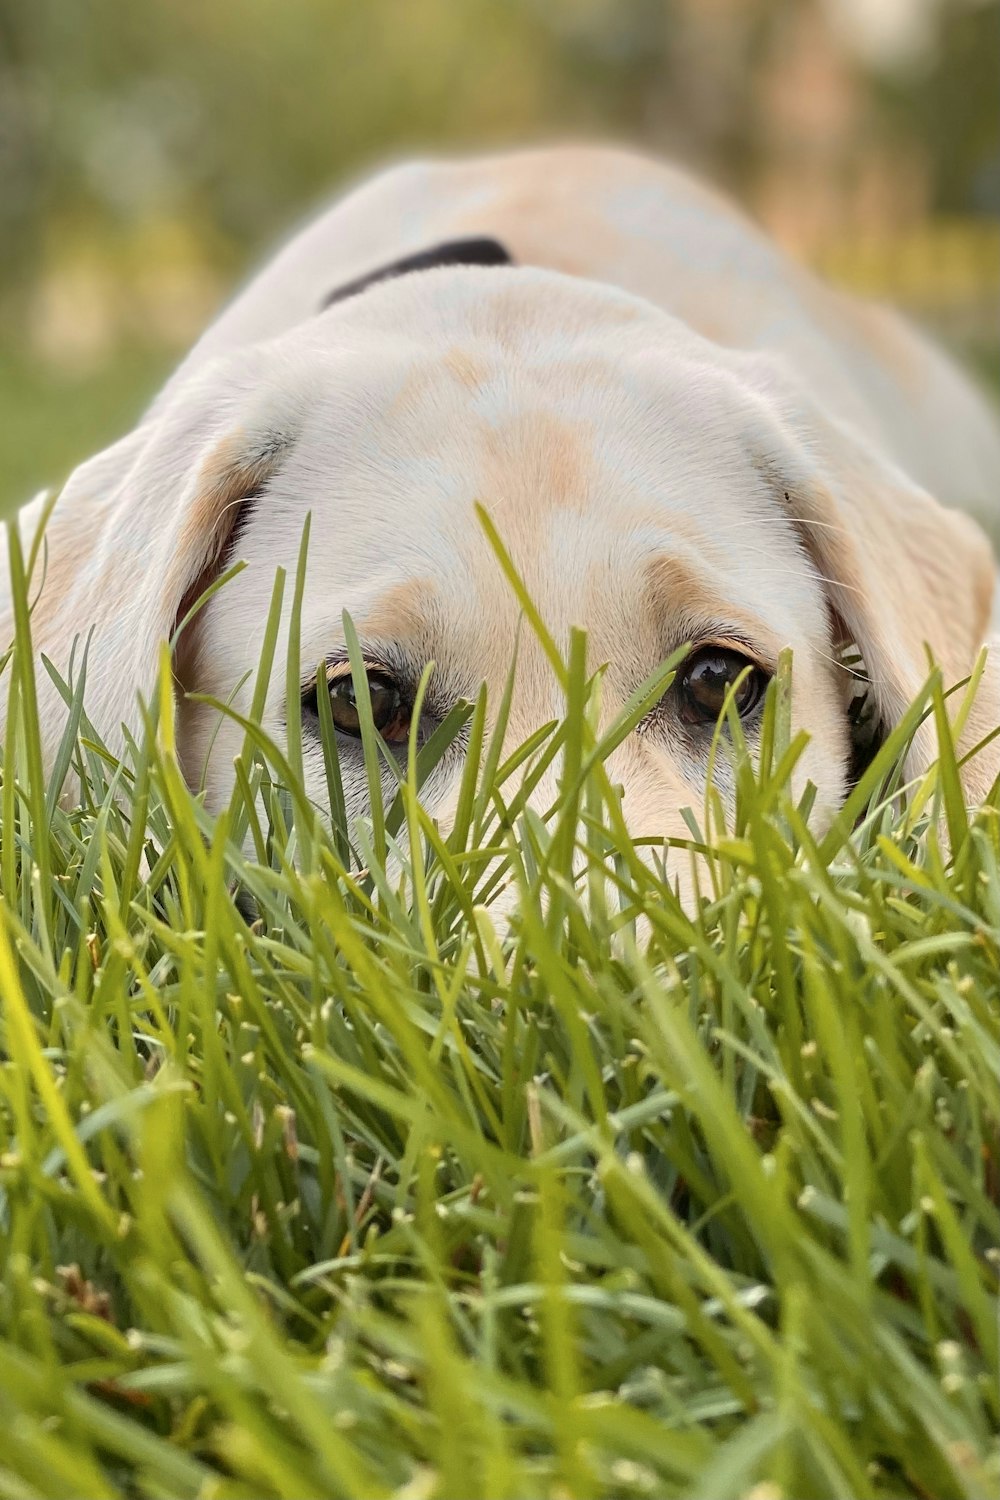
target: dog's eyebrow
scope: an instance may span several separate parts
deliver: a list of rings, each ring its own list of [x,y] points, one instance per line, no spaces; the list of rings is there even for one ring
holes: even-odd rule
[[[512,256],[500,242],[490,237],[472,237],[445,242],[401,258],[330,291],[320,303],[319,312],[324,310],[335,303],[357,295],[376,283],[420,271],[445,266],[498,266],[514,264]]]
[[[655,618],[672,623],[665,656],[687,639],[695,646],[708,645],[723,646],[745,654],[763,669],[774,674],[781,644],[763,620],[729,600],[717,591],[710,574],[691,560],[677,554],[657,553],[647,560],[642,577],[645,599]]]

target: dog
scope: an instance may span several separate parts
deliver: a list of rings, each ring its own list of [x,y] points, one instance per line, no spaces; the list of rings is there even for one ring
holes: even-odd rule
[[[635,834],[687,838],[682,808],[702,806],[713,736],[728,689],[753,750],[766,687],[784,647],[793,650],[792,726],[810,731],[795,784],[815,783],[815,817],[829,820],[846,796],[852,754],[844,644],[858,647],[881,725],[894,726],[936,661],[948,687],[968,677],[990,632],[996,565],[982,528],[1000,520],[1000,426],[986,400],[950,361],[894,313],[831,289],[791,260],[729,202],[679,169],[618,148],[568,145],[475,159],[399,164],[355,188],[291,240],[206,331],[132,433],[75,470],[52,511],[33,592],[32,641],[65,676],[88,638],[86,710],[113,749],[140,727],[139,698],[153,691],[160,648],[212,580],[238,558],[247,562],[185,629],[175,649],[178,748],[186,775],[216,809],[228,800],[243,729],[188,693],[209,695],[247,713],[277,565],[293,577],[305,517],[312,514],[297,681],[274,672],[261,723],[280,743],[289,693],[300,697],[306,793],[328,806],[319,727],[320,694],[329,694],[350,815],[364,813],[368,794],[341,612],[349,611],[361,641],[375,722],[393,754],[485,684],[497,703],[519,638],[508,734],[512,744],[561,713],[562,688],[528,630],[475,510],[485,508],[556,642],[585,627],[592,665],[604,664],[603,710],[611,715],[670,652],[691,645],[671,686],[608,763]],[[966,798],[981,801],[1000,771],[997,740],[970,754],[1000,723],[1000,650],[993,650],[960,734]],[[446,828],[456,802],[462,750],[453,746],[426,787],[426,803]],[[44,754],[51,765],[66,721],[64,703],[43,671],[38,674]],[[928,723],[914,738],[910,769],[917,774],[936,754]],[[434,662],[420,724],[411,722],[417,681]],[[286,589],[276,661],[285,661],[292,590]],[[39,521],[41,498],[20,515],[26,545]],[[720,761],[715,773],[724,802],[733,798],[732,776]],[[533,794],[540,807],[552,796],[555,772]],[[0,601],[5,636],[13,631],[9,602]]]

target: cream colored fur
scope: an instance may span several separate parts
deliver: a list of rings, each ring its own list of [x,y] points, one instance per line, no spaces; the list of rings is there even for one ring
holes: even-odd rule
[[[154,682],[158,645],[217,564],[243,498],[253,492],[236,549],[250,566],[209,603],[178,659],[181,686],[228,698],[255,668],[276,565],[293,572],[305,515],[313,517],[302,625],[301,679],[342,642],[341,611],[349,610],[367,647],[433,662],[441,702],[504,682],[519,615],[474,514],[474,501],[486,505],[557,639],[574,624],[587,628],[594,665],[606,661],[605,702],[609,714],[675,645],[743,636],[766,666],[788,645],[794,649],[793,719],[813,736],[800,771],[817,785],[820,817],[843,797],[848,753],[843,674],[833,657],[840,627],[862,645],[883,715],[891,724],[925,676],[928,647],[950,683],[968,674],[989,631],[995,572],[988,543],[970,515],[995,526],[1000,518],[1000,428],[985,401],[949,361],[893,315],[836,293],[796,266],[724,200],[676,170],[620,150],[570,146],[485,159],[395,167],[345,197],[289,243],[206,332],[135,431],[73,473],[48,524],[46,577],[33,612],[35,644],[63,671],[89,633],[87,710],[114,746]],[[636,834],[684,835],[681,807],[703,802],[706,748],[669,720],[625,742],[611,765]],[[513,255],[517,268],[444,268],[401,277],[316,313],[329,291],[394,259],[462,235],[495,235]],[[217,806],[227,797],[240,731],[181,696],[179,730],[186,773]],[[523,631],[510,735],[519,737],[560,712],[558,685]],[[994,651],[964,742],[967,748],[1000,721],[1000,651]],[[45,752],[52,757],[63,724],[61,701],[40,674]],[[996,742],[966,768],[969,799],[983,795],[1000,767]],[[458,783],[458,765],[439,772],[428,795],[446,823]],[[276,671],[263,720],[281,738],[286,684]],[[364,809],[364,772],[348,746],[345,767],[352,810]],[[318,803],[326,799],[319,747],[306,745],[307,788]],[[928,730],[918,742],[915,769],[934,754]],[[38,502],[21,514],[26,539],[37,521]]]

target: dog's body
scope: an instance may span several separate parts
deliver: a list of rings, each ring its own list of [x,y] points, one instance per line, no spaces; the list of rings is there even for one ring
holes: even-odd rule
[[[73,637],[92,628],[87,693],[91,717],[106,734],[136,722],[135,694],[151,690],[158,646],[232,549],[234,518],[247,569],[210,602],[181,646],[181,684],[246,706],[276,564],[292,570],[307,510],[313,532],[302,620],[301,689],[322,659],[339,682],[345,607],[356,621],[373,674],[406,690],[433,659],[432,717],[485,681],[496,693],[511,660],[518,612],[473,512],[478,500],[490,513],[548,624],[561,640],[572,623],[587,627],[595,662],[605,662],[609,712],[679,643],[739,656],[766,677],[784,646],[795,651],[794,719],[813,734],[803,765],[827,812],[843,797],[849,751],[838,640],[860,643],[882,718],[891,723],[926,675],[926,642],[951,682],[968,674],[988,630],[995,569],[985,537],[954,506],[994,526],[1000,518],[1000,428],[983,399],[944,357],[891,314],[831,291],[791,262],[728,204],[680,173],[624,151],[576,147],[390,170],[348,196],[292,241],[206,332],[133,434],[74,473],[50,520],[48,570],[33,616],[35,642],[66,671]],[[681,807],[702,802],[709,739],[689,697],[670,701],[619,749],[614,767],[636,833],[682,834]],[[211,802],[223,801],[240,732],[203,705],[181,704],[180,735],[187,774],[197,784],[215,734],[206,782]],[[510,733],[524,733],[559,712],[558,687],[530,642],[522,641]],[[990,664],[962,742],[968,747],[1000,721],[1000,669]],[[981,795],[997,772],[996,746],[969,762],[969,797]],[[430,794],[445,821],[459,773],[445,761]],[[62,727],[59,701],[43,682],[46,748],[51,757]],[[264,726],[281,736],[285,686],[274,682]],[[323,801],[322,766],[306,743],[308,790]],[[354,811],[364,807],[364,775],[347,784]]]

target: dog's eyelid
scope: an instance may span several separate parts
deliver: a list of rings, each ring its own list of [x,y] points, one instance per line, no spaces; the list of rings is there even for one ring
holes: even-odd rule
[[[342,660],[338,659],[327,663],[326,674],[327,683],[332,683],[350,677],[352,670],[350,661],[346,659]],[[362,664],[367,675],[380,674],[391,677],[398,675],[383,662],[373,659],[363,658]]]
[[[741,634],[733,632],[692,637],[691,655],[702,651],[715,649],[735,652],[745,657],[750,665],[771,677],[775,675],[777,668],[776,662],[771,659],[768,653]]]
[[[325,669],[325,679],[328,686],[350,678],[352,674],[351,664],[346,655],[327,658]],[[401,676],[397,669],[382,660],[365,655],[361,660],[367,675],[381,674],[394,680],[399,680]],[[301,684],[301,695],[304,696],[316,690],[318,679],[317,672],[311,671]]]

